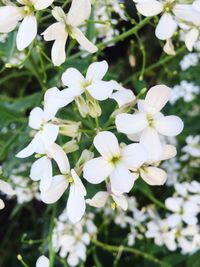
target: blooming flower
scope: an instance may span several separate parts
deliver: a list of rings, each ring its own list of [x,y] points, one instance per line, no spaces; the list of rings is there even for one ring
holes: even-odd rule
[[[83,170],[83,175],[85,179],[89,182],[93,184],[98,184],[105,180],[106,178],[110,177],[111,189],[120,193],[129,192],[132,188],[137,175],[132,174],[128,169],[140,167],[146,160],[146,154],[144,148],[139,144],[133,144],[120,148],[119,144],[117,139],[113,133],[106,131],[104,131],[97,134],[93,142],[95,147],[101,155],[100,157],[91,160],[86,163]]]
[[[91,10],[91,5],[90,0],[73,0],[69,11],[67,15],[64,12],[61,7],[55,7],[52,12],[52,14],[57,21],[57,22],[48,27],[42,34],[46,41],[54,41],[51,53],[52,60],[54,65],[58,66],[62,64],[65,60],[66,56],[65,51],[65,47],[68,35],[72,38],[77,40],[78,43],[85,48],[88,52],[93,53],[97,52],[97,47],[86,38],[83,33],[79,30],[78,26],[84,23],[85,20],[89,17]]]
[[[116,126],[118,131],[132,136],[131,140],[135,139],[133,138],[139,139],[141,144],[144,145],[148,152],[151,156],[153,161],[159,161],[160,158],[163,152],[163,148],[160,141],[159,135],[170,136],[176,136],[182,131],[183,127],[183,122],[179,117],[170,115],[171,116],[164,116],[160,111],[165,105],[170,98],[171,92],[170,88],[164,85],[159,85],[151,88],[148,92],[144,100],[138,100],[138,112],[135,114],[129,114],[123,113],[116,116]],[[152,147],[154,148],[152,151]]]
[[[69,95],[66,102],[66,98],[63,98],[63,92],[54,87],[46,91],[44,98],[44,109],[37,107],[32,110],[29,117],[29,126],[33,129],[37,131],[37,132],[33,139],[29,144],[29,145],[19,152],[16,156],[20,158],[24,158],[29,156],[36,152],[37,153],[42,154],[45,149],[50,145],[54,143],[57,137],[59,130],[59,126],[51,122],[58,110],[60,108],[66,105],[73,100]],[[66,91],[65,94],[66,96]]]
[[[41,192],[41,200],[46,203],[49,204],[54,203],[60,199],[60,198],[66,190],[70,183],[70,189],[66,210],[68,217],[69,218],[71,222],[75,223],[79,221],[82,217],[85,211],[85,201],[84,197],[86,196],[86,190],[79,177],[73,168],[70,172],[70,167],[71,166],[67,165],[64,171],[61,171],[62,175],[58,175],[53,177],[52,182],[48,190]]]
[[[12,4],[8,4],[7,6],[1,7],[0,8],[0,32],[5,33],[7,33],[13,31],[17,26],[18,22],[22,20],[21,24],[20,24],[16,39],[18,51],[19,49],[20,51],[29,46],[36,36],[37,34],[37,22],[35,14],[37,11],[42,10],[46,8],[52,4],[54,0],[19,0],[17,1],[21,6],[16,6]]]

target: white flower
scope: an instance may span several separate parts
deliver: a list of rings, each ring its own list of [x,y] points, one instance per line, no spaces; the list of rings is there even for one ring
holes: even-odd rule
[[[53,143],[54,143],[57,138],[59,130],[59,126],[51,122],[58,110],[60,108],[65,106],[72,101],[72,97],[69,95],[66,102],[66,98],[63,98],[63,92],[54,87],[50,89],[45,93],[44,100],[44,109],[37,107],[32,110],[29,117],[29,126],[33,129],[37,131],[37,132],[33,139],[29,144],[29,145],[19,152],[16,156],[20,158],[24,158],[29,156],[36,152],[37,153],[42,154],[45,148],[47,148]],[[66,96],[66,91],[65,94]]]
[[[120,148],[118,141],[114,134],[108,131],[104,131],[97,134],[93,142],[95,147],[101,155],[100,157],[91,160],[86,163],[83,170],[83,175],[85,179],[89,182],[93,184],[98,184],[105,180],[109,176],[112,189],[113,190],[119,193],[129,192],[132,188],[135,180],[138,176],[137,174],[134,174],[129,171],[131,169],[140,167],[146,160],[146,154],[144,148],[139,144],[133,144]]]
[[[62,76],[62,81],[64,85],[68,87],[69,88],[62,91],[66,92],[70,91],[69,95],[74,95],[74,97],[77,97],[84,93],[89,93],[94,99],[102,101],[108,99],[111,95],[116,85],[115,82],[111,81],[104,81],[102,80],[106,73],[108,69],[108,65],[106,61],[104,59],[104,61],[92,63],[88,68],[85,78],[78,70],[74,68],[70,68],[65,71]]]
[[[39,159],[35,161],[32,165],[30,173],[30,177],[33,181],[37,181],[40,180],[40,191],[45,191],[49,189],[52,183],[53,177],[52,163],[52,159],[54,159],[58,166],[60,171],[63,173],[67,172],[69,168],[69,162],[67,156],[61,147],[55,143],[52,143],[48,148],[44,148],[44,150],[43,151],[39,150],[39,153],[35,156],[40,158]]]
[[[0,190],[1,192],[10,196],[16,195],[15,194],[15,192],[12,188],[10,184],[2,180],[0,180]],[[0,199],[0,210],[4,208],[5,206],[5,205],[2,199]]]
[[[151,88],[148,92],[144,100],[138,100],[138,112],[135,114],[129,114],[123,113],[116,116],[116,126],[118,131],[126,134],[131,136],[131,140],[140,140],[140,143],[145,146],[145,147],[151,156],[153,161],[159,161],[161,156],[163,152],[163,148],[160,141],[159,135],[170,136],[176,136],[182,131],[183,127],[183,122],[179,117],[170,115],[171,116],[164,116],[160,111],[165,105],[170,98],[171,92],[170,88],[164,85],[159,85]]]
[[[44,255],[40,256],[37,260],[36,265],[36,267],[49,267],[50,265],[49,259],[45,256]]]
[[[70,188],[68,200],[66,209],[68,217],[69,218],[71,222],[75,223],[79,221],[82,217],[85,211],[85,202],[86,190],[84,186],[81,181],[81,180],[73,169],[70,172],[70,167],[71,166],[67,165],[65,171],[61,171],[62,175],[57,175],[52,178],[52,182],[48,190],[41,192],[41,200],[46,203],[49,204],[54,203],[59,200],[64,193],[68,187],[69,183],[70,184]]]
[[[182,221],[189,225],[193,225],[197,224],[198,221],[196,216],[197,216],[199,209],[196,203],[192,201],[188,200],[185,200],[181,197],[170,197],[165,200],[165,204],[167,208],[173,212],[173,214],[169,215],[167,218],[168,223],[171,227],[175,227],[179,225]]]
[[[186,143],[187,145],[182,148],[182,151],[186,153],[188,155],[194,157],[198,157],[196,158],[200,157],[200,135],[192,136],[191,135],[186,138]]]
[[[17,27],[18,23],[18,22],[22,20],[21,24],[20,24],[16,39],[18,51],[19,49],[20,51],[29,46],[32,41],[33,41],[37,34],[37,22],[35,14],[36,11],[42,10],[46,8],[52,4],[54,0],[18,0],[17,2],[23,6],[8,5],[3,7],[0,7],[0,32],[5,33],[11,32],[12,31]]]
[[[52,14],[57,21],[57,22],[48,27],[43,33],[45,41],[54,41],[51,53],[52,60],[54,65],[58,66],[62,64],[65,60],[66,56],[65,51],[65,47],[68,36],[72,38],[77,40],[77,42],[89,52],[93,53],[97,51],[97,47],[89,41],[79,29],[78,26],[84,23],[84,22],[90,15],[91,9],[91,5],[90,0],[73,0],[69,11],[67,15],[64,12],[61,7],[55,7],[52,12]]]
[[[127,210],[128,206],[128,203],[126,197],[123,195],[116,194],[113,192],[112,191],[110,185],[107,185],[107,191],[100,191],[95,194],[92,198],[93,199],[86,199],[86,203],[90,205],[91,206],[95,207],[100,208],[104,207],[109,197],[111,197],[114,202],[111,205],[114,210],[115,206],[115,205],[123,210]]]

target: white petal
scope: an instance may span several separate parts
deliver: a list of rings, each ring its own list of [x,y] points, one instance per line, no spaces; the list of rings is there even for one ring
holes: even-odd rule
[[[36,267],[49,267],[50,265],[49,259],[45,256],[44,255],[40,256],[37,260],[36,265]]]
[[[95,207],[100,208],[104,207],[106,203],[109,196],[110,195],[106,192],[104,191],[100,191],[96,193],[91,199],[87,199],[86,202],[88,204],[91,206]]]
[[[125,196],[123,195],[116,195],[112,194],[112,197],[114,201],[117,205],[117,206],[121,208],[125,211],[127,210],[128,206],[128,202]]]
[[[67,258],[67,264],[68,262],[69,266],[73,266],[71,267],[76,266],[79,264],[79,259],[75,252],[70,252]]]
[[[173,13],[174,13],[176,17],[184,21],[189,22],[199,22],[199,12],[195,12],[197,11],[193,8],[193,5],[185,4],[176,4],[173,9]]]
[[[105,180],[108,176],[109,177],[112,172],[113,168],[113,166],[106,161],[101,157],[90,160],[86,163],[83,169],[83,175],[85,179],[89,182],[93,184],[98,184]]]
[[[67,15],[67,22],[70,26],[71,25],[75,27],[78,26],[84,22],[85,20],[89,18],[91,10],[91,5],[90,0],[73,0],[69,11]]]
[[[23,18],[22,13],[22,9],[18,7],[12,6],[3,6],[5,7],[0,7],[0,32],[3,33],[7,33],[13,31],[16,27],[18,23],[18,21],[22,19]]]
[[[120,155],[120,150],[117,138],[116,137],[114,134],[108,131],[102,131],[104,132],[99,132],[95,137],[93,142],[95,147],[102,156],[109,161],[110,160],[114,157],[119,157]]]
[[[10,184],[2,180],[0,180],[0,191],[3,192],[3,193],[11,196],[15,194],[15,192],[12,188]]]
[[[36,3],[35,1],[34,6],[36,10],[40,10],[44,9],[48,7],[52,4],[54,0],[36,0]]]
[[[166,104],[169,100],[171,96],[171,89],[168,87],[164,85],[159,85],[152,87],[147,93],[144,104],[145,106],[149,106],[157,111],[160,111]]]
[[[168,13],[164,13],[160,19],[158,25],[157,25],[155,33],[157,38],[161,40],[165,40],[171,38],[175,31],[176,31],[177,27],[177,23],[174,19],[172,15]]]
[[[130,114],[123,113],[116,116],[116,122],[115,120],[116,126],[118,131],[127,134],[134,134],[139,132],[145,129],[148,125],[148,121],[146,117],[146,114],[141,113],[135,114],[134,115]]]
[[[163,10],[163,4],[161,2],[154,0],[145,0],[147,1],[143,0],[145,1],[141,1],[136,4],[136,7],[139,13],[143,15],[148,17],[149,16],[154,16],[160,14]]]
[[[178,212],[180,211],[183,204],[183,198],[179,197],[170,197],[166,199],[165,202],[165,206],[170,210],[174,212]]]
[[[95,81],[93,84],[87,87],[88,92],[91,94],[94,99],[101,101],[108,99],[111,95],[113,91],[114,87],[114,85],[112,81]]]
[[[150,185],[154,186],[158,185],[156,186],[162,185],[166,182],[167,176],[166,172],[159,168],[153,167],[148,167],[144,169],[146,170],[141,170],[140,173],[141,176],[144,181]]]
[[[178,214],[172,214],[167,217],[167,222],[170,227],[177,227],[181,222],[181,216]]]
[[[42,133],[38,132],[30,143],[23,149],[19,152],[17,153],[16,157],[21,158],[25,158],[30,156],[35,153],[35,152],[40,153],[40,150],[43,154],[43,146],[42,141],[41,134]]]
[[[160,139],[156,130],[152,128],[149,128],[144,131],[143,132],[140,139],[140,144],[144,146],[145,150],[146,148],[148,162],[155,162],[160,161],[161,155],[162,157],[163,149],[160,140]]]
[[[131,173],[124,165],[119,163],[119,164],[116,165],[115,168],[112,173],[110,177],[112,189],[115,191],[119,192],[120,194],[123,193],[128,193],[132,188],[134,184],[134,180],[135,181]]]
[[[65,45],[67,40],[67,36],[64,38],[60,39],[56,39],[53,44],[51,52],[51,55],[52,61],[55,66],[59,66],[63,63],[64,63],[66,58],[65,49]]]
[[[182,120],[179,117],[171,115],[169,116],[162,117],[157,119],[154,124],[157,131],[161,134],[167,136],[175,136],[181,133],[183,129],[184,125]]]
[[[183,220],[186,224],[194,226],[195,225],[198,223],[198,220],[196,216],[195,215],[187,214],[185,215],[183,215]]]
[[[106,73],[107,73],[108,69],[108,63],[104,60],[105,61],[96,62],[92,63],[88,68],[86,75],[86,79],[87,81],[91,81],[102,80]]]
[[[55,203],[56,202],[61,198],[68,186],[68,182],[65,176],[61,175],[57,175],[52,178],[52,182],[50,188],[49,186],[48,190],[41,192],[41,199],[44,203],[49,204]]]
[[[130,144],[122,149],[122,159],[121,159],[123,162],[129,169],[136,168],[140,167],[147,159],[147,154],[143,146],[139,144]]]
[[[166,54],[174,56],[175,54],[176,56],[176,53],[174,47],[174,46],[171,39],[167,39],[165,44],[163,48],[163,50]]]
[[[84,196],[86,196],[87,193],[85,188],[80,178],[77,174],[73,168],[71,171],[71,174],[75,185],[76,186],[76,190],[79,191],[80,194]]]
[[[94,53],[97,52],[98,48],[91,42],[87,39],[83,33],[77,28],[73,28],[72,30],[72,34],[73,38],[77,40],[77,41],[86,51],[90,53]]]
[[[41,126],[41,125],[44,121],[44,113],[42,109],[38,107],[34,108],[30,113],[29,118],[29,127],[33,128],[34,129],[39,130]]]
[[[176,147],[172,145],[164,145],[163,149],[163,153],[160,160],[165,160],[170,159],[176,156],[177,152]]]
[[[58,39],[58,40],[61,39],[63,40],[67,38],[67,34],[65,29],[65,25],[61,22],[56,22],[58,23],[55,23],[48,27],[42,34],[44,36],[44,40],[47,41],[52,41]]]
[[[134,101],[136,98],[132,91],[128,89],[123,89],[125,90],[120,90],[116,92],[113,93],[110,97],[110,98],[115,100],[118,104],[119,108]]]
[[[53,8],[52,13],[53,17],[59,22],[61,22],[65,24],[66,22],[66,17],[65,13],[61,7],[57,7],[57,6]]]
[[[68,197],[67,208],[67,213],[69,220],[73,223],[75,223],[79,221],[82,217],[85,211],[86,206],[84,196],[81,194],[80,193],[75,184],[73,184],[70,186],[69,199]]]
[[[73,68],[68,68],[62,75],[61,79],[64,85],[68,87],[76,88],[76,87],[80,88],[80,91],[83,92],[83,89],[81,88],[81,84],[85,82],[85,78],[83,76],[77,69]]]
[[[41,180],[40,181],[40,191],[44,191],[48,190],[51,184],[52,180],[52,167],[51,160],[49,159],[45,156],[43,156],[43,157],[35,161],[32,165],[30,173],[30,178],[35,181]]]
[[[43,142],[48,149],[48,146],[54,143],[57,138],[59,130],[59,126],[57,125],[52,124],[48,123],[44,125],[42,132],[42,138]]]
[[[16,39],[17,46],[18,50],[22,51],[24,49],[29,46],[36,36],[37,34],[37,21],[34,15],[29,15],[31,16],[26,16],[21,23],[19,27],[19,28]]]
[[[200,12],[200,0],[195,0],[193,3],[193,7],[196,11]]]
[[[5,205],[2,199],[0,199],[0,210],[4,209]]]
[[[199,34],[199,30],[195,28],[191,29],[188,33],[185,34],[185,44],[188,50],[191,51],[193,50],[193,47],[197,40],[198,40]]]
[[[60,171],[62,174],[66,174],[69,173],[70,169],[69,161],[67,156],[63,149],[58,145],[55,143],[52,144],[52,145],[48,147],[48,155],[51,159],[52,157],[56,162],[58,166]]]

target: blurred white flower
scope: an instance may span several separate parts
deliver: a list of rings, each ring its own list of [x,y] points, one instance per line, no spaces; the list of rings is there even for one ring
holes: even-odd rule
[[[171,94],[171,89],[164,85],[158,85],[151,88],[148,92],[144,100],[138,100],[138,112],[135,114],[129,114],[123,113],[116,116],[116,126],[118,131],[126,134],[131,136],[131,140],[139,141],[149,152],[153,161],[159,161],[162,156],[163,150],[159,135],[170,136],[175,136],[179,134],[183,129],[183,122],[179,117],[171,115],[169,116],[164,116],[160,111],[165,105],[170,98]]]
[[[183,147],[182,150],[186,155],[199,158],[200,156],[200,135],[193,136],[191,135],[186,138],[186,146]]]
[[[97,51],[97,47],[87,39],[78,27],[85,22],[85,20],[89,18],[91,11],[91,5],[90,0],[73,0],[69,11],[67,15],[64,12],[62,8],[58,7],[54,7],[52,14],[57,21],[57,22],[48,27],[43,33],[45,41],[54,41],[54,43],[51,52],[52,61],[55,66],[58,66],[64,63],[66,57],[65,48],[66,42],[69,35],[72,39],[76,39],[79,44],[86,50],[91,53],[95,53]]]
[[[22,6],[16,6],[10,2],[7,6],[0,7],[0,32],[5,33],[11,32],[12,31],[17,27],[18,23],[18,22],[22,20],[21,24],[20,24],[16,39],[17,45],[18,50],[22,50],[29,46],[36,36],[37,34],[37,22],[35,13],[46,8],[52,4],[54,0],[18,0],[17,2]]]
[[[11,196],[15,195],[15,191],[13,189],[10,184],[2,180],[0,180],[0,192],[1,192],[10,196]],[[5,206],[5,205],[2,199],[0,199],[0,210],[4,208]]]
[[[85,179],[89,182],[93,184],[98,184],[107,179],[109,176],[112,190],[121,193],[129,192],[132,188],[136,178],[137,180],[138,175],[130,172],[129,170],[134,168],[138,168],[146,161],[147,157],[144,148],[139,144],[131,144],[120,148],[118,141],[116,137],[112,132],[104,131],[97,134],[93,142],[95,147],[102,156],[88,161],[85,165],[83,171],[83,175]]]
[[[185,71],[189,68],[197,65],[199,61],[199,58],[198,53],[189,53],[187,54],[186,54],[180,62],[180,64],[181,70]]]

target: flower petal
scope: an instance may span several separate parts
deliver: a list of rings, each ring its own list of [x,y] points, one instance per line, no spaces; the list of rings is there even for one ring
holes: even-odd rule
[[[95,147],[98,151],[103,157],[104,158],[108,160],[108,161],[114,157],[119,157],[120,155],[120,150],[117,138],[116,137],[114,134],[108,131],[102,131],[104,132],[99,132],[95,137],[93,142]]]
[[[62,75],[61,79],[64,85],[68,87],[76,88],[76,87],[80,88],[81,93],[80,94],[84,91],[81,87],[81,84],[85,82],[85,78],[83,76],[77,69],[73,68],[68,68]]]
[[[5,205],[2,199],[0,199],[0,210],[4,209]]]
[[[97,62],[92,63],[88,68],[86,75],[86,80],[89,81],[98,81],[102,80],[106,73],[107,73],[108,69],[108,64],[104,59],[103,61]]]
[[[84,22],[85,20],[89,18],[91,11],[91,5],[90,0],[73,0],[69,11],[67,15],[67,22],[70,26],[71,25],[75,27],[78,26]]]
[[[67,213],[69,220],[73,223],[75,223],[79,221],[82,217],[85,211],[86,206],[85,202],[84,195],[80,194],[80,192],[77,188],[75,184],[73,184],[70,186],[70,190],[67,205]]]
[[[77,28],[73,28],[72,30],[72,34],[73,38],[77,40],[77,41],[87,52],[92,53],[93,53],[97,52],[98,48],[90,41],[86,38],[84,34]]]
[[[66,154],[62,148],[58,145],[55,143],[52,144],[52,145],[48,147],[48,155],[49,157],[54,159],[56,162],[58,166],[60,171],[62,174],[66,174],[70,172],[70,167],[68,158]]]
[[[178,212],[180,211],[183,204],[183,199],[180,197],[170,197],[166,199],[165,202],[165,206],[170,210],[174,212]]]
[[[138,144],[131,144],[123,148],[122,149],[121,156],[122,154],[122,162],[126,165],[128,169],[134,169],[140,167],[147,159],[147,155],[146,151],[142,145]]]
[[[42,132],[42,139],[44,144],[48,149],[49,145],[50,145],[54,143],[57,138],[59,130],[59,126],[57,125],[52,124],[48,123],[44,125]]]
[[[166,172],[159,168],[155,167],[148,167],[144,169],[146,170],[140,170],[140,174],[143,180],[148,184],[154,186],[158,186],[162,185],[166,182],[167,176]]]
[[[88,92],[89,92],[94,99],[101,101],[108,99],[111,95],[114,89],[114,83],[111,81],[95,81],[93,84],[87,87]]]
[[[33,181],[37,181],[40,180],[40,191],[44,191],[48,190],[51,184],[52,180],[52,167],[51,160],[49,159],[45,156],[43,156],[43,157],[35,161],[32,165],[30,173],[30,177]]]
[[[122,113],[116,116],[116,122],[115,120],[116,126],[118,131],[127,134],[134,134],[139,132],[145,129],[148,125],[148,121],[146,117],[146,114],[142,113],[134,114],[135,115],[130,114]]]
[[[190,31],[185,34],[185,44],[188,50],[191,51],[193,50],[193,47],[197,40],[198,40],[199,34],[199,30],[196,28],[192,28]]]
[[[22,12],[22,8],[13,6],[2,6],[4,7],[0,7],[0,32],[3,33],[7,33],[13,31],[16,27],[18,23],[23,17]]]
[[[187,4],[176,4],[173,9],[173,12],[177,18],[187,22],[192,22],[194,23],[199,21],[199,12],[195,12],[197,11],[193,8],[193,5]]]
[[[164,13],[160,19],[158,25],[157,25],[155,33],[157,38],[161,40],[165,40],[171,38],[175,31],[176,31],[177,27],[177,23],[174,19],[172,15],[169,13]]]
[[[54,0],[36,0],[34,4],[34,8],[37,10],[42,10],[48,7],[52,4]]]
[[[0,180],[0,191],[4,193],[4,194],[11,195],[9,196],[15,195],[15,191],[13,189],[10,184],[2,180]]]
[[[65,25],[61,22],[56,22],[58,23],[55,23],[49,26],[41,35],[45,36],[44,37],[45,42],[46,41],[50,41],[62,39],[63,40],[67,38],[67,34],[65,29]]]
[[[36,267],[49,267],[50,265],[49,259],[45,256],[44,255],[40,256],[37,260],[36,265]]]
[[[115,168],[110,176],[111,184],[111,186],[113,190],[118,192],[119,194],[124,193],[128,193],[132,188],[134,184],[134,180],[135,181],[131,173],[123,164],[120,163],[116,165]]]
[[[172,145],[164,145],[163,149],[163,153],[160,160],[165,160],[170,159],[176,156],[177,152],[176,147]]]
[[[37,21],[35,16],[34,15],[30,15],[25,17],[24,18],[19,27],[19,28],[16,39],[17,46],[18,50],[22,51],[24,49],[29,46],[36,36],[37,34]]]
[[[115,100],[118,104],[119,108],[134,101],[136,98],[132,91],[128,89],[124,89],[122,90],[123,89],[119,90],[118,91],[113,93],[110,97],[110,98]]]
[[[41,108],[37,107],[35,108],[30,112],[29,119],[29,127],[33,128],[34,129],[39,130],[41,126],[41,125],[44,121],[44,112]]]
[[[61,175],[57,175],[52,178],[52,182],[50,187],[46,191],[42,191],[40,196],[42,201],[47,204],[51,204],[56,202],[61,198],[68,186],[68,182],[65,176]]]
[[[163,150],[159,136],[156,130],[152,128],[149,128],[144,131],[143,132],[140,139],[140,144],[146,149],[147,157],[148,162],[156,162],[160,161],[161,155],[162,157]]]
[[[95,207],[100,208],[104,207],[106,203],[109,196],[110,195],[106,192],[104,191],[100,191],[96,193],[91,199],[87,199],[86,202],[88,204],[91,206]]]
[[[161,2],[154,0],[144,0],[142,1],[138,1],[137,5],[136,3],[136,7],[138,11],[138,12],[144,16],[150,17],[148,16],[154,16],[160,14],[163,10],[163,4]]]
[[[61,39],[56,39],[53,44],[51,52],[51,55],[52,61],[55,66],[59,66],[63,63],[65,62],[66,56],[65,51],[65,47],[67,39],[67,33],[64,39],[64,37]]]
[[[156,120],[155,119],[154,125],[155,123],[155,129],[161,134],[167,136],[175,136],[181,133],[183,129],[184,125],[182,120],[179,117],[171,115],[169,116],[165,116],[161,117]]]
[[[86,163],[83,169],[83,177],[89,182],[93,184],[98,184],[105,180],[112,172],[113,168],[113,166],[106,161],[101,157],[90,160]]]
[[[200,12],[200,0],[195,0],[192,5],[193,5],[193,7],[196,11]]]
[[[116,195],[112,194],[112,197],[114,201],[117,205],[119,207],[123,210],[126,211],[128,208],[128,202],[125,196],[123,195]]]

